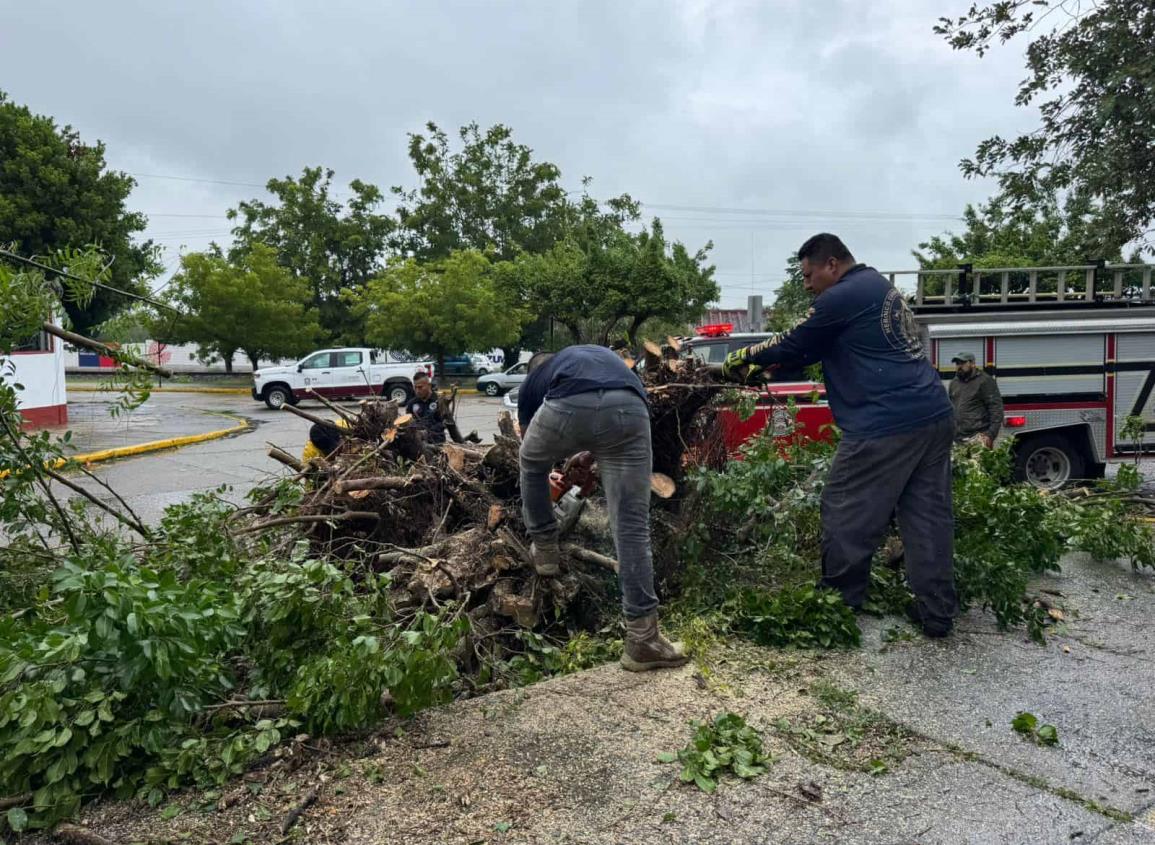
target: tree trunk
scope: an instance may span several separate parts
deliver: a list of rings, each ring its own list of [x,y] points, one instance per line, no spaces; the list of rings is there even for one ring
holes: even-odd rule
[[[638,347],[638,342],[637,333],[644,322],[648,319],[649,315],[635,315],[632,319],[630,324],[626,331],[627,342],[632,350]]]
[[[259,370],[259,353],[247,351],[245,353],[251,364],[253,371]]]
[[[445,372],[445,353],[444,349],[438,349],[435,356],[436,364],[436,374],[437,378],[443,381],[446,377]]]
[[[575,345],[580,345],[586,342],[582,332],[580,324],[576,322],[563,322],[563,324],[571,334]]]
[[[233,374],[233,358],[236,350],[226,351],[222,351],[221,356],[224,363],[226,374]]]

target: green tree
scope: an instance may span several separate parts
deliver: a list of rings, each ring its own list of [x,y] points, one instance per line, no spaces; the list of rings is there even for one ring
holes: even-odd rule
[[[799,260],[795,253],[788,257],[785,271],[786,278],[779,287],[771,311],[769,325],[770,331],[781,332],[788,330],[806,316],[813,298],[805,288]]]
[[[146,281],[161,270],[153,242],[134,243],[134,237],[148,225],[143,214],[127,211],[124,204],[135,183],[127,174],[106,169],[104,143],[86,144],[70,126],[59,127],[51,117],[33,114],[29,109],[13,102],[0,90],[0,242],[27,256],[52,256],[62,249],[94,247],[105,255],[107,285],[138,293],[147,293]],[[129,299],[98,289],[90,298],[65,300],[64,307],[74,327],[83,333],[131,303]]]
[[[511,343],[518,335],[526,316],[507,296],[498,279],[502,269],[478,250],[462,250],[437,261],[421,262],[411,258],[397,260],[352,297],[356,313],[364,320],[369,342],[381,348],[402,349],[418,354],[435,356],[438,372],[443,372],[445,356],[471,350],[493,348]]]
[[[428,134],[414,133],[409,135],[409,156],[421,186],[416,189],[392,188],[398,200],[397,227],[388,240],[398,254],[424,261],[446,258],[454,251],[473,249],[491,253],[501,260],[511,260],[520,252],[538,253],[550,247],[562,235],[567,207],[559,168],[552,163],[535,161],[531,147],[514,142],[511,129],[498,123],[484,132],[473,122],[458,130],[461,150],[451,150],[448,134],[431,121],[426,126]]]
[[[1111,0],[1070,4],[1062,0],[998,0],[974,5],[959,18],[941,18],[935,29],[954,49],[975,51],[981,56],[997,42],[1002,44],[1025,32],[1030,39],[1026,52],[1027,77],[1021,82],[1015,104],[1039,108],[1041,127],[1009,141],[997,135],[980,143],[974,158],[960,164],[967,177],[996,176],[1004,193],[1017,208],[1028,208],[1063,192],[1097,210],[1094,224],[1101,242],[1107,246],[1140,240],[1149,248],[1155,214],[1155,71],[1151,45],[1155,42],[1155,8],[1149,0]]]
[[[156,325],[157,338],[172,343],[197,343],[202,350],[223,359],[227,371],[231,372],[234,354],[241,350],[256,368],[260,359],[276,359],[302,355],[314,348],[322,334],[314,309],[308,307],[309,291],[307,283],[279,264],[276,251],[270,246],[256,243],[246,252],[227,258],[218,253],[193,253],[182,257],[182,268],[173,280],[169,299],[182,313],[177,317],[161,316]]]
[[[393,222],[386,215],[376,212],[384,197],[376,186],[354,179],[349,187],[352,196],[344,205],[331,197],[332,169],[305,168],[299,178],[270,179],[266,189],[277,198],[275,204],[253,199],[229,211],[230,219],[237,220],[231,256],[245,255],[257,243],[274,247],[279,263],[306,285],[305,299],[317,310],[320,323],[330,341],[361,343],[363,330],[351,314],[343,290],[359,290],[379,270]]]
[[[1022,208],[1001,195],[985,204],[968,205],[964,211],[965,229],[960,233],[947,232],[919,244],[918,249],[912,252],[921,269],[954,269],[967,262],[977,269],[1052,266],[1087,264],[1101,258],[1111,262],[1122,261],[1121,244],[1104,244],[1098,217],[1085,202],[1071,197],[1063,206],[1052,196],[1036,207]],[[1023,273],[1009,276],[1009,290],[1013,293],[1025,291],[1029,283],[1027,275]],[[1058,285],[1055,274],[1039,275],[1038,286],[1039,291],[1054,291]],[[935,295],[943,293],[943,276],[927,278],[925,292]],[[1000,282],[992,275],[989,290],[983,292],[996,293]]]
[[[509,272],[518,279],[514,286],[547,317],[563,325],[575,343],[605,343],[622,333],[631,345],[637,344],[640,328],[648,321],[657,319],[677,323],[691,322],[699,317],[708,303],[716,299],[720,291],[713,278],[714,266],[706,264],[710,243],[692,255],[681,242],[668,243],[659,220],[654,220],[649,229],[636,233],[626,232],[612,213],[585,225],[575,227],[568,237],[540,255],[520,255]]]

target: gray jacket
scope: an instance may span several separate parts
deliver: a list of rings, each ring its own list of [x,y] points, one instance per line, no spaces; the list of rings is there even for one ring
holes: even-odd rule
[[[956,424],[956,436],[962,440],[980,433],[986,433],[993,441],[1002,427],[1004,411],[1003,401],[995,380],[981,370],[976,370],[970,379],[964,380],[957,376],[949,382],[949,395],[955,410]]]

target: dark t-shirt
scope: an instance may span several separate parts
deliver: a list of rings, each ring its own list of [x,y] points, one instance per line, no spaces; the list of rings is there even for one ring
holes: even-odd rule
[[[568,346],[530,373],[518,390],[518,417],[523,433],[528,429],[530,421],[545,399],[555,399],[600,390],[628,389],[634,391],[644,401],[648,401],[646,392],[640,380],[617,354],[604,347],[590,345]]]
[[[405,409],[427,432],[426,442],[436,445],[446,443],[446,431],[444,423],[437,409],[438,397],[435,389],[428,400],[423,400],[414,396],[406,405]]]
[[[806,320],[790,331],[753,347],[751,361],[763,366],[785,362],[822,363],[827,396],[836,423],[847,438],[873,438],[911,431],[952,413],[951,403],[938,374],[927,359],[914,317],[901,292],[873,268],[857,265],[846,273],[839,282],[816,297]]]

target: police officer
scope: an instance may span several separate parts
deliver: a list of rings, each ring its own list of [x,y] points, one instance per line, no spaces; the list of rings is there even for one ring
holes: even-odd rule
[[[953,578],[953,527],[951,497],[951,452],[954,435],[953,409],[936,371],[927,360],[913,315],[902,294],[874,269],[857,263],[842,241],[832,234],[817,234],[805,242],[798,252],[805,288],[816,296],[805,320],[788,332],[729,354],[723,369],[731,377],[748,378],[753,371],[785,364],[822,362],[828,401],[842,436],[822,497],[822,585],[839,590],[848,606],[861,608],[868,588],[871,559],[895,511],[904,543],[907,578],[916,599],[909,613],[929,637],[948,635],[959,606]]]
[[[426,431],[426,442],[431,445],[443,445],[446,441],[446,427],[438,406],[438,396],[425,370],[419,370],[414,374],[413,381],[415,396],[406,403],[405,411],[414,417],[415,422]]]

